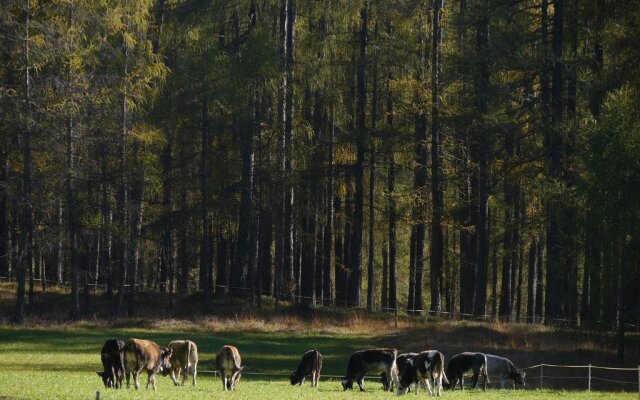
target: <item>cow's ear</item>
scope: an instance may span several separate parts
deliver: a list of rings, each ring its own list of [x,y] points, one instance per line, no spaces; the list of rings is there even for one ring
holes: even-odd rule
[[[103,377],[103,374],[105,374],[101,371],[96,371],[97,375],[101,377]]]
[[[408,359],[407,362],[408,365],[414,366],[414,360],[412,359]]]

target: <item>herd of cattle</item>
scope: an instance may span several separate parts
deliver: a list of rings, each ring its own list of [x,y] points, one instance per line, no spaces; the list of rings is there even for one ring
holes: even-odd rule
[[[398,394],[407,393],[413,387],[417,394],[419,387],[426,388],[432,396],[436,394],[441,395],[443,387],[453,389],[458,385],[463,389],[464,375],[471,374],[473,388],[477,387],[481,377],[483,390],[489,381],[489,375],[499,377],[503,388],[508,380],[514,387],[516,383],[524,386],[525,373],[517,368],[509,359],[484,353],[465,352],[452,357],[446,367],[444,354],[436,350],[429,350],[418,353],[406,353],[398,355],[396,349],[376,348],[354,352],[350,357],[346,373],[342,380],[343,390],[352,389],[354,380],[364,392],[364,377],[369,374],[379,374],[384,390],[391,391],[395,388]],[[189,340],[176,340],[161,348],[157,343],[148,340],[132,339],[126,342],[116,339],[109,339],[104,343],[101,353],[103,371],[97,372],[106,387],[121,388],[125,378],[129,389],[131,373],[133,374],[135,389],[139,388],[139,375],[144,371],[148,374],[147,390],[150,384],[156,391],[155,378],[156,374],[170,375],[174,385],[180,385],[178,380],[182,374],[182,386],[191,375],[193,385],[196,385],[198,354],[197,345]],[[238,349],[230,345],[224,345],[216,355],[216,367],[221,377],[224,390],[234,390],[244,369]],[[317,350],[310,350],[304,353],[297,368],[290,376],[291,385],[303,383],[306,377],[310,377],[312,387],[317,387],[322,367],[322,354]]]

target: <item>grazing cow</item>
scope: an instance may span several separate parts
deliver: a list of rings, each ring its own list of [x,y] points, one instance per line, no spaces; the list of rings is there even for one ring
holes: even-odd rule
[[[311,376],[312,380],[312,387],[317,387],[322,367],[323,356],[319,351],[314,349],[315,350],[310,350],[304,353],[300,362],[296,370],[291,375],[291,384],[293,385],[297,384],[302,385],[306,376]]]
[[[451,358],[446,369],[446,375],[450,382],[451,383],[446,386],[453,390],[459,381],[461,390],[463,390],[463,380],[464,374],[470,370],[473,370],[473,382],[472,386],[475,390],[477,386],[480,374],[483,378],[483,390],[486,390],[486,385],[489,381],[487,370],[487,360],[485,355],[481,353],[464,352]]]
[[[400,376],[397,388],[397,394],[399,395],[407,393],[411,385],[415,383],[415,393],[417,394],[420,380],[425,380],[427,388],[432,396],[435,395],[431,385],[431,380],[433,385],[437,390],[438,397],[442,394],[442,388],[443,382],[449,383],[444,370],[444,355],[440,352],[436,350],[424,351],[413,357],[407,360],[404,370]]]
[[[352,354],[349,361],[346,374],[342,381],[343,390],[353,389],[353,381],[355,380],[361,391],[364,391],[364,376],[370,372],[376,373],[385,372],[386,380],[383,385],[385,390],[392,387],[390,382],[397,382],[397,370],[396,363],[397,349],[378,348],[359,351]]]
[[[515,384],[525,385],[525,379],[526,373],[516,368],[514,364],[509,359],[494,355],[486,354],[487,364],[487,371],[489,376],[495,376],[500,378],[501,382],[501,388],[505,388],[505,381],[510,380],[512,381],[512,386],[515,390]]]
[[[198,352],[196,344],[189,340],[178,340],[170,342],[168,346],[172,351],[170,359],[171,368],[163,371],[163,376],[170,375],[174,385],[178,386],[178,378],[182,372],[182,383],[183,387],[190,374],[193,380],[192,382],[193,386],[196,386],[196,381],[198,358]]]
[[[217,368],[220,373],[224,390],[233,390],[235,387],[241,376],[241,372],[244,368],[241,364],[241,358],[237,348],[229,345],[226,345],[221,348],[216,357],[216,362]]]
[[[406,366],[407,360],[417,355],[419,353],[410,352],[404,353],[397,356],[396,359],[397,374],[400,375]],[[385,386],[388,381],[386,374],[384,371],[381,375],[381,381],[385,390],[393,390],[393,381],[390,388]]]
[[[121,388],[124,375],[124,361],[123,354],[124,342],[117,339],[108,339],[104,344],[101,351],[101,359],[103,367],[103,371],[97,371],[98,376],[100,376],[106,388]]]
[[[126,374],[127,388],[130,388],[130,376],[133,372],[135,388],[139,389],[139,374],[145,369],[148,375],[146,388],[148,389],[150,383],[155,391],[156,390],[155,377],[158,372],[171,368],[170,359],[172,354],[172,350],[168,348],[162,348],[154,342],[146,340],[136,339],[130,339],[124,346],[124,361]]]

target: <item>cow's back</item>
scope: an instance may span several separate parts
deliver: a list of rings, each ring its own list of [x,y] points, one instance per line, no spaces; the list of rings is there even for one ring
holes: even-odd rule
[[[161,349],[157,344],[151,341],[139,339],[131,339],[125,343],[124,350],[124,360],[127,371],[131,371],[140,366],[148,370],[155,370],[160,365]]]
[[[226,345],[221,348],[216,357],[216,361],[217,369],[226,373],[239,369],[241,365],[241,358],[239,352],[235,346]]]
[[[172,350],[172,355],[170,361],[173,368],[180,368],[193,366],[198,363],[198,352],[196,344],[189,340],[177,340],[169,343],[168,347]]]
[[[498,356],[486,354],[487,365],[487,369],[488,375],[492,376],[496,376],[501,377],[509,372],[509,360],[505,358]]]

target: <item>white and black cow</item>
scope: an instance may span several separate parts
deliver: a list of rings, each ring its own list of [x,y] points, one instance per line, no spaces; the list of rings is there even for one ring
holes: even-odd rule
[[[515,388],[515,384],[525,385],[525,379],[526,373],[516,368],[512,361],[506,358],[494,355],[486,354],[488,376],[497,377],[501,380],[501,388],[505,388],[505,384],[507,380],[512,380],[512,387]]]
[[[399,395],[407,393],[412,384],[415,385],[415,393],[417,394],[420,381],[424,380],[431,395],[434,396],[435,394],[431,386],[433,385],[437,390],[437,395],[441,396],[443,383],[449,383],[444,370],[444,364],[445,358],[443,354],[436,350],[428,350],[420,353],[413,357],[408,359],[404,369],[400,375],[397,388],[397,394]]]
[[[456,355],[450,359],[446,369],[446,374],[450,383],[446,386],[453,390],[459,381],[461,390],[463,390],[463,381],[465,373],[472,370],[473,376],[472,388],[476,388],[481,375],[483,379],[483,390],[486,389],[486,385],[489,381],[487,370],[487,360],[485,354],[481,353],[465,352]]]
[[[322,367],[323,357],[319,351],[314,349],[315,350],[310,350],[304,353],[300,362],[296,370],[291,374],[290,381],[293,386],[297,384],[302,385],[306,376],[311,376],[312,382],[312,387],[317,387]]]
[[[130,376],[133,372],[135,388],[139,389],[139,374],[144,370],[146,370],[148,377],[146,388],[148,389],[150,383],[155,391],[156,390],[155,379],[156,374],[166,369],[171,369],[170,358],[173,350],[166,348],[162,348],[154,342],[146,340],[136,339],[131,339],[124,344],[124,362],[126,375],[127,387],[130,388]]]
[[[187,340],[177,340],[169,343],[168,348],[172,350],[172,354],[170,360],[171,368],[163,370],[163,375],[170,375],[173,382],[176,386],[179,384],[178,379],[182,373],[182,383],[183,387],[190,374],[192,377],[192,383],[194,387],[196,384],[198,357],[198,351],[197,346],[193,341]]]
[[[216,355],[216,364],[217,368],[220,373],[223,385],[223,390],[233,390],[241,377],[241,373],[244,368],[241,364],[241,358],[238,349],[234,346],[224,345]]]
[[[397,382],[397,370],[396,363],[397,349],[377,348],[358,351],[354,352],[350,358],[345,376],[342,380],[343,390],[353,389],[353,381],[355,380],[361,391],[364,391],[364,378],[367,373],[380,373],[384,371],[387,381],[383,384],[385,388],[391,388],[392,382]]]
[[[98,376],[100,376],[106,388],[121,388],[125,372],[124,365],[124,354],[123,356],[124,341],[113,338],[115,339],[108,339],[104,344],[101,351],[101,359],[103,367],[103,371],[97,371]]]

